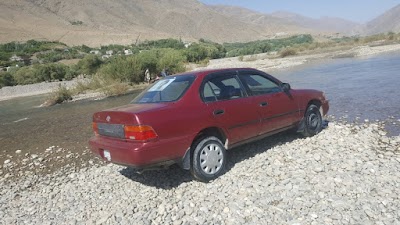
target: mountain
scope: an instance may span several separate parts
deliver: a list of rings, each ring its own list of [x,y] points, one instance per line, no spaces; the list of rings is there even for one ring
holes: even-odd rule
[[[360,24],[340,18],[326,17],[315,19],[289,12],[280,11],[270,14],[266,14],[240,7],[221,5],[210,6],[215,10],[225,15],[233,18],[237,18],[248,23],[270,27],[270,29],[276,32],[289,32],[294,33],[305,32],[314,34],[319,33],[343,33],[347,34],[352,32],[360,26]]]
[[[317,31],[324,32],[334,32],[346,34],[353,32],[353,30],[357,29],[361,25],[357,23],[347,20],[341,18],[331,17],[323,17],[316,19],[289,12],[280,11],[269,14],[276,18],[278,18],[288,22],[291,22],[299,26]]]
[[[376,18],[367,23],[365,27],[365,33],[368,34],[373,34],[389,32],[389,31],[396,32],[400,32],[400,4],[399,4]]]
[[[273,34],[268,30],[256,24],[249,24],[240,20],[222,15],[196,0],[112,0],[70,0],[66,1],[58,0],[0,0],[0,42],[21,41],[30,39],[57,40],[71,45],[80,44],[95,46],[110,44],[124,44],[133,43],[137,40],[156,39],[171,37],[193,40],[202,38],[218,42],[229,42],[248,41],[262,39]]]
[[[260,13],[246,8],[234,6],[222,5],[210,5],[209,7],[217,12],[226,16],[230,18],[234,18],[247,23],[257,25],[264,27],[268,32],[272,34],[281,33],[293,34],[304,33],[311,33],[314,31],[311,29],[305,28],[291,21],[284,20],[280,18],[266,14]]]
[[[240,7],[226,6],[212,6],[206,5],[196,0],[61,0],[0,0],[0,43],[15,41],[25,41],[30,39],[59,41],[71,45],[78,45],[85,44],[91,46],[97,46],[111,44],[131,44],[139,41],[167,38],[181,38],[188,41],[197,40],[201,38],[217,42],[243,42],[263,39],[277,36],[307,33],[313,34],[342,33],[349,34],[358,24],[341,19],[324,17],[319,19],[314,19],[291,13],[283,12],[278,12],[268,15]]]

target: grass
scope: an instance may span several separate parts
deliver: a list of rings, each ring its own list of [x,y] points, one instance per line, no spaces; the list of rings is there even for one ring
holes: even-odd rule
[[[45,103],[46,106],[49,106],[62,103],[69,100],[72,100],[72,92],[66,87],[60,84],[58,88],[54,91],[52,92],[48,98]]]
[[[287,49],[283,49],[282,52],[281,50],[279,54],[281,58],[284,58],[290,56],[297,55],[297,51],[295,49],[291,48],[285,48]]]

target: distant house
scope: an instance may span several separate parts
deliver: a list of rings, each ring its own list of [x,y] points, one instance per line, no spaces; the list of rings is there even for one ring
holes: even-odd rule
[[[133,54],[132,50],[128,49],[126,49],[125,51],[124,49],[124,54],[127,55],[132,55]]]
[[[100,54],[100,51],[98,50],[92,50],[91,49],[90,54],[95,54],[96,55]]]
[[[104,60],[110,58],[112,56],[110,55],[102,55],[102,59]]]
[[[23,61],[23,58],[19,57],[20,56],[13,55],[12,58],[11,56],[9,60],[12,61],[19,62]]]
[[[107,52],[106,50],[106,55],[112,56],[114,52],[113,50],[108,50]]]
[[[192,43],[191,42],[187,42],[185,43],[184,44],[185,48],[186,48],[190,47]]]

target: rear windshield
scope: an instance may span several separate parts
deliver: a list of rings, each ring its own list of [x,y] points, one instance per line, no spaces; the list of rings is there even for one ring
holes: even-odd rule
[[[183,95],[193,82],[196,76],[190,75],[181,75],[179,76],[169,76],[157,81],[146,89],[134,99],[131,103],[149,103],[168,102],[172,102],[177,100],[183,96]]]

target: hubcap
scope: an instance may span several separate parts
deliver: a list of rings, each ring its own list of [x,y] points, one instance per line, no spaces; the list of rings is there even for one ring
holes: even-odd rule
[[[310,114],[308,118],[308,123],[309,129],[316,130],[318,128],[320,121],[319,116],[315,113],[314,112]]]
[[[214,144],[207,144],[202,150],[200,154],[200,160],[201,168],[206,174],[210,174],[211,175],[217,173],[221,168],[223,164],[223,154],[222,150],[218,145]]]

